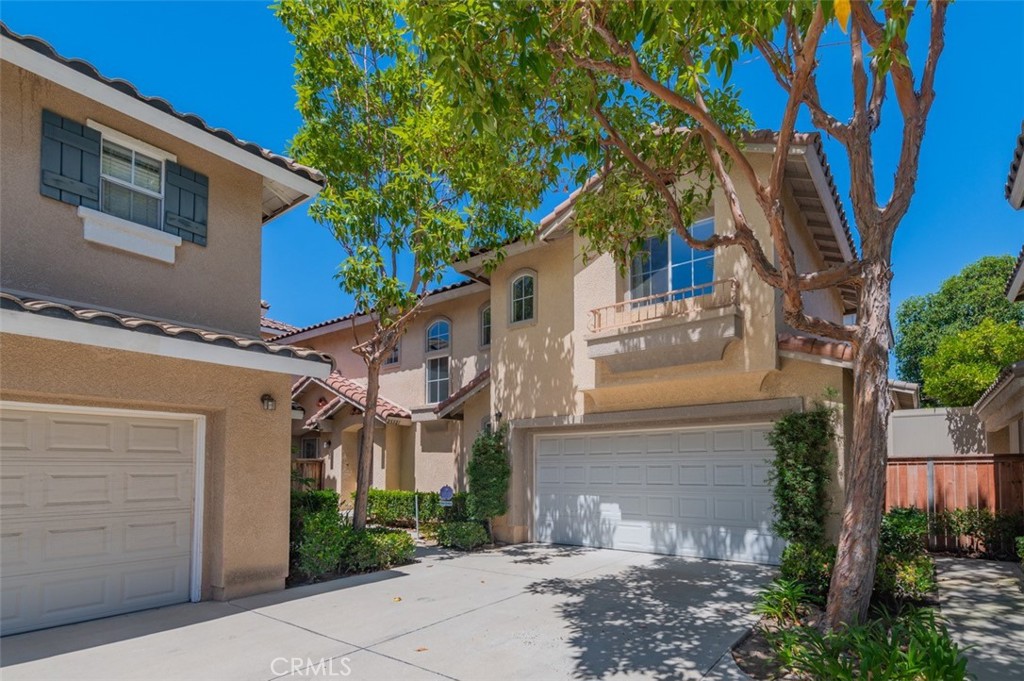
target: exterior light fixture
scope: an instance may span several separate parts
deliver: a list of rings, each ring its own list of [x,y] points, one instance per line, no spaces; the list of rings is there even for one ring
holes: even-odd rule
[[[276,408],[276,401],[270,394],[264,394],[260,397],[262,406],[265,411],[274,411]]]
[[[502,417],[502,413],[501,411],[497,411],[494,413],[494,417],[496,422],[500,422],[500,421]]]

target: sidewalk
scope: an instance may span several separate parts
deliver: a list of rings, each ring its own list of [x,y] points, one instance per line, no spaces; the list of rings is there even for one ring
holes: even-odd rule
[[[1020,568],[1015,563],[972,559],[938,558],[936,561],[941,612],[948,621],[949,630],[954,639],[963,646],[972,646],[966,652],[969,661],[968,671],[974,674],[978,681],[1008,681],[1012,679],[1024,679],[1024,594],[1021,590]]]

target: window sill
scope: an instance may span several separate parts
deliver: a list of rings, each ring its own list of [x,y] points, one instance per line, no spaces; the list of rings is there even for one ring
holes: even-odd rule
[[[518,329],[535,326],[537,322],[536,316],[532,318],[514,322],[510,322],[507,327],[509,331]]]
[[[83,222],[85,240],[166,263],[174,265],[177,246],[181,246],[182,238],[92,209],[80,206],[76,211]]]

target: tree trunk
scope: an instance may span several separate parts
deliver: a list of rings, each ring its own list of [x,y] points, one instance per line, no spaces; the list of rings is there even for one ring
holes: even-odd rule
[[[873,588],[879,543],[879,529],[885,501],[887,432],[890,407],[888,392],[890,277],[888,257],[867,259],[860,301],[857,340],[854,345],[854,387],[853,432],[845,486],[846,494],[842,526],[823,626],[827,629],[863,621],[867,615]]]
[[[376,405],[379,392],[379,385],[380,367],[379,362],[371,360],[367,365],[366,407],[363,416],[362,430],[360,435],[361,443],[358,459],[356,494],[353,515],[353,527],[357,530],[364,529],[367,521],[368,495],[372,473],[374,436],[376,416]]]

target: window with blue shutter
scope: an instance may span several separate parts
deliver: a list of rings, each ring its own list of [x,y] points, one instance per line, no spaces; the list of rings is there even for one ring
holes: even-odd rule
[[[72,205],[98,209],[100,194],[100,152],[101,136],[99,132],[44,109],[42,118],[41,173],[40,192],[46,196]]]
[[[169,233],[201,246],[206,246],[209,188],[208,177],[173,161],[172,155],[101,125],[92,123],[88,127],[49,111],[43,111],[41,194],[60,201],[100,211],[124,220]]]

